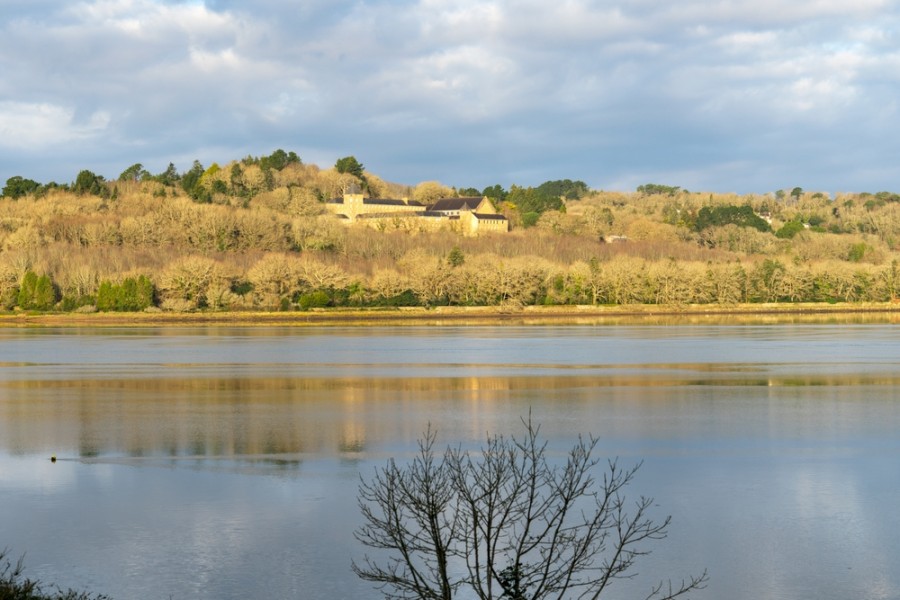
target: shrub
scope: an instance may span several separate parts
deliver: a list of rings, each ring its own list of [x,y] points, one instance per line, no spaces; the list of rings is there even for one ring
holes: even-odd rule
[[[300,295],[298,303],[301,310],[308,310],[312,308],[322,308],[326,307],[330,304],[331,299],[327,292],[320,290],[314,291]]]
[[[523,227],[531,227],[535,225],[540,217],[540,214],[537,212],[526,212],[521,215],[521,219]]]
[[[798,233],[803,232],[805,228],[801,222],[797,221],[790,221],[786,223],[775,233],[776,237],[783,239],[793,239]]]
[[[860,262],[864,257],[870,248],[863,242],[862,242],[851,245],[847,254],[847,260],[851,262]]]
[[[419,300],[415,293],[411,290],[407,289],[397,294],[386,297],[378,297],[369,304],[380,307],[409,307],[420,306]]]
[[[75,311],[82,308],[89,307],[94,308],[95,298],[89,295],[75,296],[68,295],[63,297],[60,303],[60,308],[62,311],[69,312]]]
[[[709,227],[733,224],[742,227],[751,227],[763,232],[770,231],[770,227],[766,221],[757,215],[749,205],[739,206],[727,205],[712,207],[708,206],[700,209],[695,225],[695,231],[701,231]]]

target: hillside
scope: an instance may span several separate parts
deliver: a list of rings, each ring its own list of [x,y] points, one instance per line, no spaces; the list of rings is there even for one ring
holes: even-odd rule
[[[328,306],[547,305],[586,304],[724,304],[766,302],[893,302],[900,287],[898,195],[887,193],[828,196],[796,189],[764,195],[697,193],[650,183],[633,192],[594,191],[580,182],[561,180],[534,187],[454,189],[432,181],[409,187],[383,181],[349,156],[327,169],[303,163],[294,153],[279,152],[206,168],[197,163],[181,174],[173,167],[152,176],[137,163],[113,181],[83,170],[71,185],[43,184],[18,176],[7,181],[0,203],[0,298],[3,310],[293,310]],[[452,230],[427,231],[347,225],[326,210],[325,202],[340,195],[349,186],[359,186],[371,198],[411,198],[428,203],[443,197],[483,195],[512,223],[510,233],[463,236]]]

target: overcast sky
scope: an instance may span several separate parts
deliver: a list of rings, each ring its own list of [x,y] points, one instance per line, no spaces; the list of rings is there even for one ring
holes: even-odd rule
[[[301,0],[213,0],[185,2],[158,0],[0,0],[0,184],[13,175],[69,183],[84,168],[113,179],[134,162],[158,174],[172,161],[183,172],[197,158],[205,165],[280,149],[296,151],[305,162],[329,167],[341,156],[354,155],[371,173],[407,185],[430,179],[458,187],[533,185],[552,179],[581,179],[594,189],[630,190],[649,182],[702,191],[767,192],[797,186],[822,192],[900,190],[900,0]]]

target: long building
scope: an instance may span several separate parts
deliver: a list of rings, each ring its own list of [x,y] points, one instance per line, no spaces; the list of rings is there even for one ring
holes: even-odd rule
[[[465,235],[476,235],[487,232],[499,232],[504,233],[509,231],[509,223],[506,217],[498,213],[490,201],[485,197],[443,198],[428,206],[414,200],[365,198],[362,193],[344,193],[342,197],[333,200],[327,203],[328,210],[349,224],[361,224],[381,230],[433,231],[444,228],[453,230]]]

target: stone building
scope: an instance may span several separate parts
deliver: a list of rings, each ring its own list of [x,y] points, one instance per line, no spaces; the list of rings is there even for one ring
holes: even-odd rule
[[[340,198],[332,200],[326,204],[328,210],[349,224],[359,224],[383,230],[393,229],[411,231],[433,231],[441,229],[452,229],[464,235],[476,235],[487,232],[509,232],[509,223],[505,216],[498,214],[489,200],[481,197],[443,198],[428,206],[414,200],[400,199],[383,199],[365,198],[363,194],[355,191],[346,193]]]
[[[327,203],[327,208],[333,213],[347,218],[350,223],[355,223],[361,215],[369,215],[378,213],[403,214],[422,212],[426,210],[426,206],[416,201],[393,199],[381,199],[365,198],[362,193],[346,193],[341,197]]]

